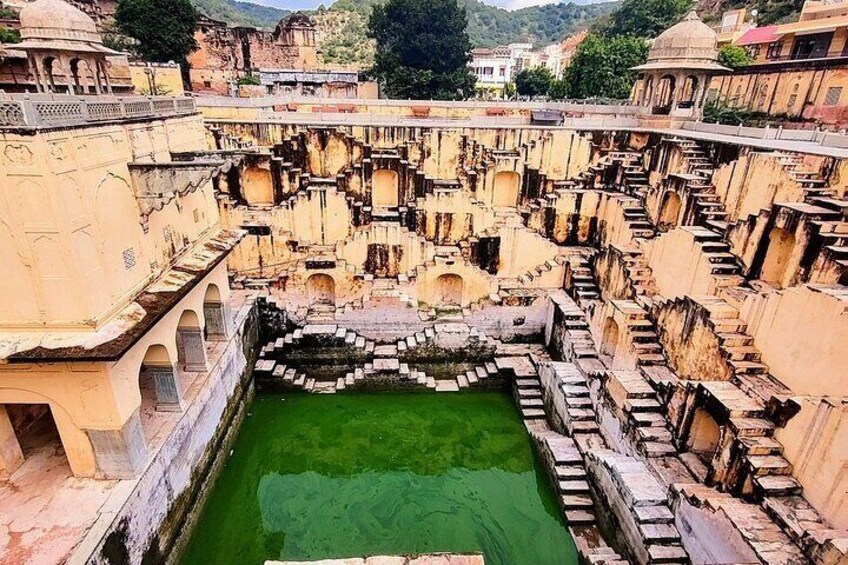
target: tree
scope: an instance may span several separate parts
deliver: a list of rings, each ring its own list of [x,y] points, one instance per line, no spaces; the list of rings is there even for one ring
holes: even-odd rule
[[[183,69],[187,70],[187,56],[198,47],[194,38],[197,21],[197,13],[190,0],[119,0],[115,16],[116,25],[119,32],[134,39],[133,51],[146,61],[155,62],[164,62],[173,61],[182,65]]]
[[[601,37],[590,33],[579,46],[566,72],[565,79],[568,85],[568,93],[571,98],[583,98],[600,97],[618,99],[628,98],[636,75],[630,68],[646,62],[649,47],[646,41],[639,38],[623,36],[617,37]]]
[[[749,65],[752,61],[751,57],[743,47],[729,44],[724,46],[719,50],[718,57],[718,63],[730,69],[734,70]]]
[[[474,95],[476,78],[467,65],[471,47],[466,30],[467,22],[465,10],[458,7],[457,0],[389,0],[386,4],[374,7],[369,20],[369,34],[376,42],[375,63],[371,73],[383,83],[386,93],[392,98],[456,100],[469,98]]]
[[[569,92],[569,85],[565,79],[553,80],[548,91],[548,96],[553,100],[563,100],[568,98]]]
[[[594,31],[607,37],[612,37],[621,35],[646,38],[651,38],[655,37],[679,21],[692,6],[692,0],[624,0],[620,8],[608,17],[603,19],[594,27]]]
[[[548,68],[543,66],[538,66],[531,69],[522,69],[515,77],[515,84],[517,93],[522,96],[528,96],[533,97],[547,94],[554,79],[554,76]]]

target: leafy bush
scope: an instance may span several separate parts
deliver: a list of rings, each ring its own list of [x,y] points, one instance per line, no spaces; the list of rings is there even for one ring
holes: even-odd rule
[[[742,46],[728,45],[723,46],[719,51],[718,58],[718,63],[730,69],[735,70],[748,65],[751,64],[752,60],[747,51]]]
[[[580,45],[566,72],[567,92],[571,98],[591,98],[598,97],[616,99],[624,99],[629,97],[636,75],[630,68],[646,62],[649,47],[644,39],[625,36],[606,37],[590,34]]]
[[[516,75],[514,80],[517,93],[522,96],[528,96],[533,97],[547,94],[554,79],[553,75],[547,67],[540,66],[530,69],[523,69]]]
[[[0,43],[11,44],[18,43],[22,40],[19,31],[8,28],[0,28]]]
[[[261,84],[260,79],[253,75],[245,75],[247,76],[239,77],[236,82],[238,86],[260,86]]]

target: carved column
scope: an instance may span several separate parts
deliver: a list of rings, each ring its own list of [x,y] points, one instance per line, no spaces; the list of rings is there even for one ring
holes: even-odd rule
[[[230,327],[229,320],[230,314],[228,305],[222,302],[204,302],[204,315],[206,323],[206,335],[208,339],[215,340],[226,340],[230,335]]]
[[[181,360],[184,370],[189,371],[207,371],[205,347],[202,331],[200,328],[180,328],[177,332],[177,343],[178,349],[182,354]]]
[[[5,406],[0,405],[0,477],[9,477],[24,463],[24,457]]]
[[[183,410],[183,405],[182,396],[176,374],[171,366],[164,366],[160,367],[151,367],[147,368],[153,380],[157,402],[156,407],[157,411],[174,412],[179,412]]]
[[[104,478],[111,479],[129,479],[136,478],[144,468],[148,455],[148,447],[143,432],[138,410],[125,423],[121,429],[108,430],[88,430],[87,432],[95,457],[99,474]]]

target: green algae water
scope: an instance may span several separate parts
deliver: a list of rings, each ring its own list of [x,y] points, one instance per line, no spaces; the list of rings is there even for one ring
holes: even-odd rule
[[[504,393],[422,394],[256,395],[226,465],[213,490],[184,556],[182,564],[238,563],[259,565],[268,559],[309,560],[375,555],[435,552],[483,552],[487,565],[569,565],[578,563],[573,542],[559,514],[548,481],[534,459],[531,442],[510,397]]]

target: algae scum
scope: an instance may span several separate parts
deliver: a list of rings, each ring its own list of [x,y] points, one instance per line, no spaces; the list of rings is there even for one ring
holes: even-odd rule
[[[223,472],[216,483],[183,560],[184,564],[234,563],[259,565],[268,559],[311,560],[357,556],[430,552],[484,552],[487,564],[567,565],[578,562],[573,543],[557,510],[548,481],[534,459],[530,439],[509,396],[502,393],[428,394],[257,395]]]

